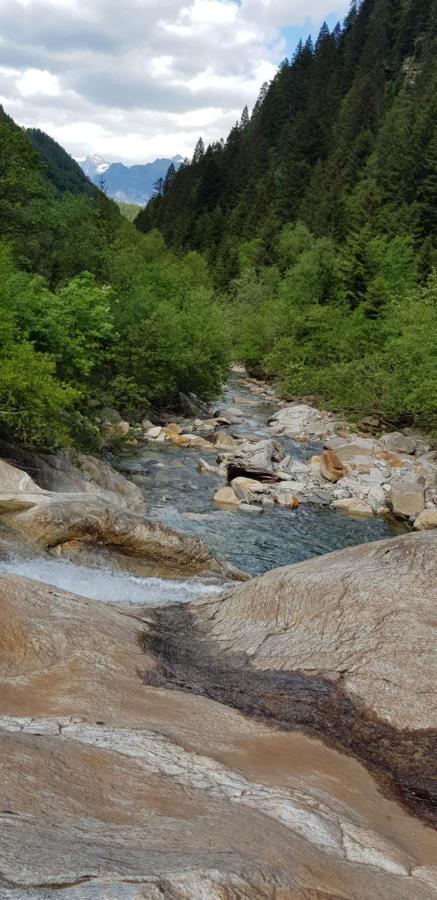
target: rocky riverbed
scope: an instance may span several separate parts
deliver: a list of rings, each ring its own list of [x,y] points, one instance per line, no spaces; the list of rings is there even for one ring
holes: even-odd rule
[[[280,404],[271,389],[236,372],[221,401],[208,410],[186,397],[187,417],[121,428],[127,443],[106,462],[86,455],[46,457],[22,454],[0,461],[0,756],[0,900],[194,900],[242,898],[281,900],[430,900],[437,897],[437,688],[436,633],[437,611],[437,531],[430,529],[435,519],[435,458],[425,437],[411,433],[388,435],[353,432],[332,416],[307,404]]]

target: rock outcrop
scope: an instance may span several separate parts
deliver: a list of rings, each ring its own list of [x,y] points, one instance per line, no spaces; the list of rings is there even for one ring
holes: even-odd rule
[[[189,574],[197,574],[203,572],[214,572],[231,577],[240,577],[238,572],[225,564],[217,561],[201,539],[184,534],[106,500],[86,493],[74,492],[51,492],[40,489],[27,474],[0,460],[0,517],[2,522],[34,544],[43,548],[61,548],[74,542],[80,547],[103,546],[115,549],[121,553],[144,561],[174,572],[183,571]]]
[[[185,683],[187,688],[199,690],[241,709],[278,721],[283,728],[301,725],[319,735],[325,735],[338,746],[357,755],[382,777],[404,801],[435,824],[437,740],[437,657],[435,653],[437,614],[437,533],[429,531],[331,553],[324,557],[270,572],[217,599],[196,601],[181,609],[168,609],[159,614],[154,646],[162,660],[163,683]],[[191,660],[185,672],[183,663]]]
[[[24,579],[0,575],[0,757],[2,772],[0,787],[0,896],[8,900],[108,900],[159,900],[222,900],[226,897],[351,900],[433,900],[437,895],[437,835],[379,793],[375,780],[358,762],[301,733],[279,730],[209,697],[144,683],[159,679],[160,660],[141,646],[149,626],[139,610],[124,613]],[[261,608],[255,589],[254,601],[239,604],[249,615],[246,629],[281,626],[281,609]],[[231,620],[225,636],[229,643],[246,647],[243,622]],[[262,648],[252,641],[253,659],[262,659]],[[198,608],[199,622],[212,623]],[[222,616],[216,634],[226,632]],[[221,601],[230,613],[230,598]],[[324,560],[317,561],[321,575]]]

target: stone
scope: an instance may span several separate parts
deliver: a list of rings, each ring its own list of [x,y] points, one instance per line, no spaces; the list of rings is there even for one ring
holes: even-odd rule
[[[296,494],[301,486],[299,483],[292,483],[288,482],[279,484],[275,489],[275,498],[279,505],[295,509],[301,504]]]
[[[218,467],[211,464],[201,458],[199,458],[197,465],[197,469],[204,474],[220,474],[220,471]]]
[[[263,510],[262,506],[257,505],[244,502],[242,502],[239,507],[239,511],[250,513],[261,514]]]
[[[124,437],[128,435],[130,430],[130,424],[126,421],[122,420],[117,422],[111,426],[111,435],[119,436]]]
[[[265,495],[264,494],[261,498],[261,503],[263,507],[274,507],[274,500],[271,496]]]
[[[119,412],[115,409],[111,407],[106,407],[102,409],[100,416],[102,422],[109,425],[114,425],[120,422],[122,418]]]
[[[430,529],[437,528],[437,507],[422,510],[416,519],[414,523],[414,528],[417,530],[425,530]]]
[[[36,494],[40,493],[41,489],[34,481],[27,472],[21,470],[0,459],[0,493],[5,495]]]
[[[233,458],[229,462],[228,468],[231,478],[241,476],[255,477],[258,481],[264,476],[273,476],[274,472],[273,462],[277,458],[278,454],[277,448],[274,441],[268,439],[255,442],[249,441],[243,441],[235,450]]]
[[[213,498],[215,503],[220,506],[226,508],[237,507],[240,505],[241,501],[236,495],[231,487],[227,486],[218,489],[215,493]]]
[[[297,437],[301,436],[305,431],[310,433],[320,425],[322,418],[318,410],[306,404],[300,403],[294,403],[284,407],[276,412],[268,422],[274,425],[278,425],[283,427],[288,435]]]
[[[202,437],[198,435],[192,434],[182,434],[175,438],[174,442],[178,444],[181,440],[187,443],[181,445],[183,445],[195,448],[207,449],[211,450],[211,445],[209,441]]]
[[[209,438],[210,443],[218,449],[227,450],[235,450],[236,442],[232,436],[226,432],[222,430],[218,430],[211,434]]]
[[[172,444],[183,447],[188,447],[190,444],[190,435],[175,435],[170,438]]]
[[[360,429],[364,432],[377,433],[381,428],[382,423],[380,418],[376,416],[369,415],[364,417],[360,420],[358,424]]]
[[[181,434],[181,426],[177,423],[173,422],[164,426],[163,431],[166,436],[170,437]]]
[[[327,480],[334,483],[343,477],[347,472],[347,470],[337,455],[331,450],[324,450],[320,457],[320,471],[323,477]]]
[[[202,401],[193,393],[189,393],[179,392],[179,401],[180,407],[184,414],[189,417],[208,417],[209,409],[207,404]]]
[[[268,491],[268,486],[253,479],[242,477],[237,477],[231,481],[231,486],[237,497],[247,503],[249,503],[261,499],[261,495]]]
[[[362,517],[373,516],[373,509],[369,502],[352,497],[352,498],[334,500],[335,508],[340,511],[345,512],[351,515]]]
[[[410,455],[415,453],[416,447],[415,441],[411,436],[407,436],[399,432],[391,432],[383,435],[379,440],[379,445],[384,450],[388,451],[393,454],[406,454]]]
[[[371,507],[374,512],[378,512],[382,508],[386,507],[387,496],[382,484],[374,484],[370,489],[367,498],[367,500]]]
[[[151,426],[146,433],[146,437],[150,439],[155,439],[161,435],[162,431],[162,427],[160,426]]]
[[[394,516],[401,518],[417,517],[425,507],[425,493],[422,481],[407,481],[399,479],[393,481],[391,487],[391,503]]]

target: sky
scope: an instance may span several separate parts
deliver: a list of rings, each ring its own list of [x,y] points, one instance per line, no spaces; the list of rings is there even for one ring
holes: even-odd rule
[[[77,159],[96,152],[109,161],[121,161],[130,164],[176,155],[191,156],[197,138],[201,135],[207,143],[225,137],[246,104],[252,109],[263,81],[270,81],[283,57],[291,56],[300,37],[316,36],[324,19],[331,25],[345,17],[350,0],[0,0],[0,103],[17,122],[27,127],[38,127],[50,134]]]

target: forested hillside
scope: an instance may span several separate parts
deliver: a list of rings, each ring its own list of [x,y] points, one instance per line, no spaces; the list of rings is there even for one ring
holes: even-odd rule
[[[50,163],[33,146],[27,133],[16,125],[0,108],[0,434],[28,445],[49,447],[68,442],[91,447],[98,441],[98,430],[92,422],[103,405],[115,405],[125,416],[145,415],[149,405],[177,404],[179,391],[196,390],[200,396],[211,397],[218,391],[229,360],[226,323],[221,307],[216,301],[205,261],[196,252],[181,256],[168,251],[161,236],[156,232],[144,237],[121,214],[116,204],[90,185],[92,193],[83,192],[70,156],[39,132],[35,144],[43,142],[50,151]]]
[[[94,187],[85,175],[77,162],[54,140],[44,132],[39,129],[32,128],[26,130],[34,148],[42,155],[44,162],[43,173],[59,192],[70,192],[76,194],[82,194],[86,196],[94,196],[96,192]]]
[[[264,86],[251,116],[246,109],[226,140],[206,148],[199,140],[191,163],[169,173],[160,192],[138,216],[137,227],[144,232],[158,227],[172,248],[204,252],[217,288],[228,295],[229,315],[234,322],[235,354],[255,371],[277,376],[286,395],[315,394],[355,416],[372,412],[391,424],[419,424],[437,429],[437,285],[433,269],[437,264],[437,0],[365,0],[353,3],[344,24],[331,31],[324,24],[316,41],[299,45],[292,60],[284,62],[270,86]]]

